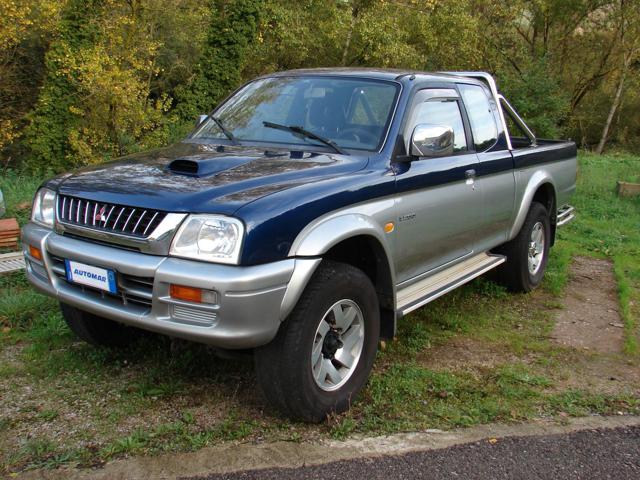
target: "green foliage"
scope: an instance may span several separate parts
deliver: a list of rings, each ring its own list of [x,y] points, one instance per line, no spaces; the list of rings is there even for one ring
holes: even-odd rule
[[[31,153],[28,164],[34,170],[46,170],[60,171],[70,166],[68,159],[68,153],[70,146],[69,137],[73,129],[79,125],[79,118],[72,110],[78,92],[75,76],[71,69],[73,57],[84,47],[88,47],[96,41],[98,32],[91,20],[102,2],[98,0],[85,1],[81,0],[70,0],[62,10],[57,38],[50,46],[45,57],[46,78],[35,109],[29,116],[30,123],[25,132],[25,142]]]
[[[26,122],[25,115],[32,110],[38,95],[38,90],[44,76],[44,53],[47,49],[56,30],[62,2],[54,0],[0,0],[0,46],[0,119],[0,161],[6,155],[5,165],[13,158],[19,158],[25,153],[21,140]]]
[[[54,173],[178,141],[191,129],[196,115],[207,112],[243,82],[258,75],[285,69],[346,66],[384,67],[432,71],[449,70],[485,70],[495,74],[501,89],[540,137],[570,137],[586,148],[597,144],[613,101],[624,58],[629,66],[622,95],[610,128],[609,142],[627,149],[640,149],[640,95],[638,13],[631,2],[616,0],[512,0],[406,0],[398,3],[385,0],[208,0],[0,0],[0,43],[0,164]]]
[[[213,3],[211,9],[211,19],[202,55],[195,67],[194,80],[178,92],[178,101],[177,114],[183,121],[193,121],[198,114],[209,111],[218,101],[241,83],[241,73],[246,50],[255,39],[259,17],[259,7],[261,2],[257,0],[235,0],[229,2],[225,2],[219,7]]]
[[[89,2],[70,0],[63,9],[57,36],[46,53],[45,62],[47,73],[35,110],[29,115],[30,123],[25,133],[25,144],[31,153],[26,162],[32,170],[62,171],[75,166],[98,162],[136,151],[160,146],[175,138],[175,115],[169,112],[173,102],[171,96],[177,85],[185,82],[187,75],[181,61],[198,58],[198,48],[187,48],[188,42],[185,32],[192,26],[198,26],[202,11],[194,0],[160,0],[154,1],[96,0]],[[182,7],[187,13],[174,19],[171,8]],[[168,53],[184,54],[184,59],[177,60]],[[200,39],[197,34],[188,39]],[[179,45],[175,44],[176,39],[183,41]]]
[[[544,58],[526,65],[521,65],[520,72],[509,72],[499,79],[504,95],[513,102],[515,108],[538,137],[545,138],[559,138],[563,133],[560,126],[568,111],[569,105],[569,100],[560,85],[558,80],[549,70],[548,62]]]
[[[20,173],[13,170],[5,170],[0,177],[0,189],[3,193],[7,208],[7,217],[16,217],[21,225],[25,224],[31,216],[31,210],[30,206],[36,191],[44,179],[44,177],[36,175],[31,175],[24,173]]]
[[[284,0],[270,0],[262,2],[255,39],[250,48],[245,51],[246,57],[242,74],[244,79],[271,72],[289,69],[340,65],[345,39],[348,34],[351,12],[345,2],[328,2],[321,0],[307,0],[299,2],[292,2]]]

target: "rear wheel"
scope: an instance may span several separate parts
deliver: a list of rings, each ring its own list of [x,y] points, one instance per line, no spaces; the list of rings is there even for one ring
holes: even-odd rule
[[[314,422],[322,421],[329,413],[346,411],[366,382],[376,354],[380,326],[378,302],[376,292],[369,278],[361,271],[349,265],[324,261],[303,294],[294,310],[281,327],[277,336],[271,343],[257,350],[254,355],[256,371],[259,384],[267,399],[284,414],[297,419]]]
[[[64,303],[60,303],[62,315],[70,329],[82,340],[90,344],[97,346],[102,346],[114,348],[127,346],[137,337],[140,332],[138,329],[124,325],[102,317],[78,309],[70,305]]]
[[[499,267],[496,273],[498,281],[503,284],[510,290],[516,292],[529,292],[538,286],[542,281],[547,264],[550,244],[550,222],[549,215],[545,207],[537,202],[533,202],[531,206],[520,231],[515,238],[501,247],[497,252],[506,255],[507,261]]]

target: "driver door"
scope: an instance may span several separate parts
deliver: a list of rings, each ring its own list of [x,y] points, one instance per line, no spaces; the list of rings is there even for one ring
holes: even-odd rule
[[[473,149],[463,117],[458,92],[454,89],[433,89],[419,90],[415,95],[404,132],[405,146],[408,152],[412,132],[418,124],[444,125],[452,128],[454,132],[454,150],[451,155],[432,158],[424,157],[405,163],[398,164],[396,178],[396,204],[399,217],[397,224],[398,229],[396,259],[397,280],[401,283],[417,279],[423,274],[468,255],[474,251],[475,230],[482,224],[482,197],[475,180],[478,158]]]

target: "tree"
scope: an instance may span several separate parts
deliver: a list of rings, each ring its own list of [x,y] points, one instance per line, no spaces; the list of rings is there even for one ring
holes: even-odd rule
[[[211,16],[204,48],[200,60],[196,66],[192,81],[177,93],[178,104],[176,112],[183,121],[192,122],[198,114],[209,111],[217,102],[240,84],[242,80],[241,74],[248,48],[255,40],[258,26],[261,2],[257,0],[225,0],[219,5],[215,2],[211,4],[210,12]]]
[[[614,116],[621,103],[622,94],[627,76],[633,61],[637,59],[640,54],[640,15],[637,9],[637,5],[627,0],[618,0],[616,16],[619,18],[619,42],[620,70],[614,97],[606,120],[604,124],[600,140],[596,149],[596,153],[602,154],[607,141]]]
[[[148,17],[150,0],[103,0],[101,11],[94,20],[97,34],[92,43],[77,50],[69,61],[69,69],[78,96],[69,109],[76,119],[74,127],[69,130],[67,159],[70,164],[97,163],[105,158],[118,157],[139,149],[152,147],[165,142],[147,141],[164,125],[163,113],[169,110],[171,100],[166,93],[151,99],[150,92],[153,80],[159,73],[157,57],[163,43],[153,35],[152,23]]]
[[[2,0],[2,9],[3,15],[0,15],[0,43],[3,47],[0,59],[0,84],[2,95],[0,99],[0,112],[2,112],[0,119],[0,152],[17,137],[15,113],[16,106],[12,105],[11,100],[18,88],[18,82],[13,78],[14,71],[11,59],[16,55],[17,46],[25,35],[32,22],[29,18],[30,8],[20,8],[14,0]]]
[[[175,118],[170,112],[173,93],[178,85],[184,83],[192,65],[189,61],[199,50],[188,44],[199,36],[185,34],[203,16],[197,0],[93,0],[89,3],[78,0],[71,0],[64,10],[58,28],[59,34],[49,49],[46,59],[47,77],[27,132],[27,141],[31,151],[30,165],[36,168],[52,168],[56,171],[124,155],[135,151],[164,145],[169,141]],[[171,61],[179,53],[184,53],[179,62]]]
[[[477,48],[477,21],[471,16],[468,0],[442,0],[389,2],[385,0],[375,0],[360,4],[346,63],[350,65],[363,65],[375,67],[391,67],[421,70],[451,70],[477,68],[475,52]]]
[[[52,0],[0,0],[0,58],[0,152],[7,156],[3,163],[8,164],[12,156],[19,153],[18,143],[25,125],[25,116],[32,108],[43,78],[44,70],[44,55],[56,26],[56,20],[63,2]]]
[[[67,157],[70,147],[69,137],[72,130],[78,126],[79,118],[72,110],[78,94],[76,75],[73,66],[76,54],[84,47],[91,46],[96,40],[98,31],[91,19],[101,7],[102,0],[69,0],[62,10],[56,37],[50,46],[45,57],[46,76],[35,109],[29,116],[29,125],[26,130],[25,141],[30,152],[29,165],[35,169],[50,169],[57,172],[68,166]]]
[[[345,36],[348,28],[350,11],[345,1],[329,2],[322,0],[303,0],[296,2],[285,0],[265,0],[261,6],[257,32],[254,41],[246,52],[242,77],[246,79],[270,72],[300,68],[307,68],[339,65]]]
[[[449,70],[487,70],[496,76],[499,86],[539,136],[580,136],[583,146],[604,146],[613,141],[629,148],[640,145],[639,47],[640,38],[637,0],[335,0],[128,0],[0,0],[0,152],[4,165],[24,164],[34,169],[59,171],[166,144],[177,139],[192,126],[196,115],[207,112],[243,82],[258,75],[287,69],[338,66],[383,67],[432,71]]]
[[[588,117],[593,117],[594,113],[581,107],[586,102],[592,105],[592,97],[597,95],[616,69],[614,52],[617,44],[617,26],[611,13],[614,0],[517,0],[507,3],[496,0],[476,0],[474,4],[475,14],[482,23],[483,46],[482,53],[485,62],[500,81],[505,93],[510,95],[514,104],[533,125],[538,134],[556,136],[576,133],[577,125],[582,124],[582,111]]]

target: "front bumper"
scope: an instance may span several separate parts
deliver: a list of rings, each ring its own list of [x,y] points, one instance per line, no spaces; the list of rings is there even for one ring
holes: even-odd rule
[[[246,267],[222,265],[140,253],[64,236],[30,222],[21,232],[25,253],[27,278],[40,291],[85,311],[132,326],[168,335],[230,349],[252,348],[266,344],[274,338],[281,322],[291,310],[321,259],[288,259],[268,264]],[[114,295],[67,282],[65,277],[64,259],[115,270],[118,278],[118,294]],[[199,304],[172,299],[169,294],[170,283],[217,291],[216,304]],[[40,262],[29,254],[28,244],[40,248],[44,259]]]

